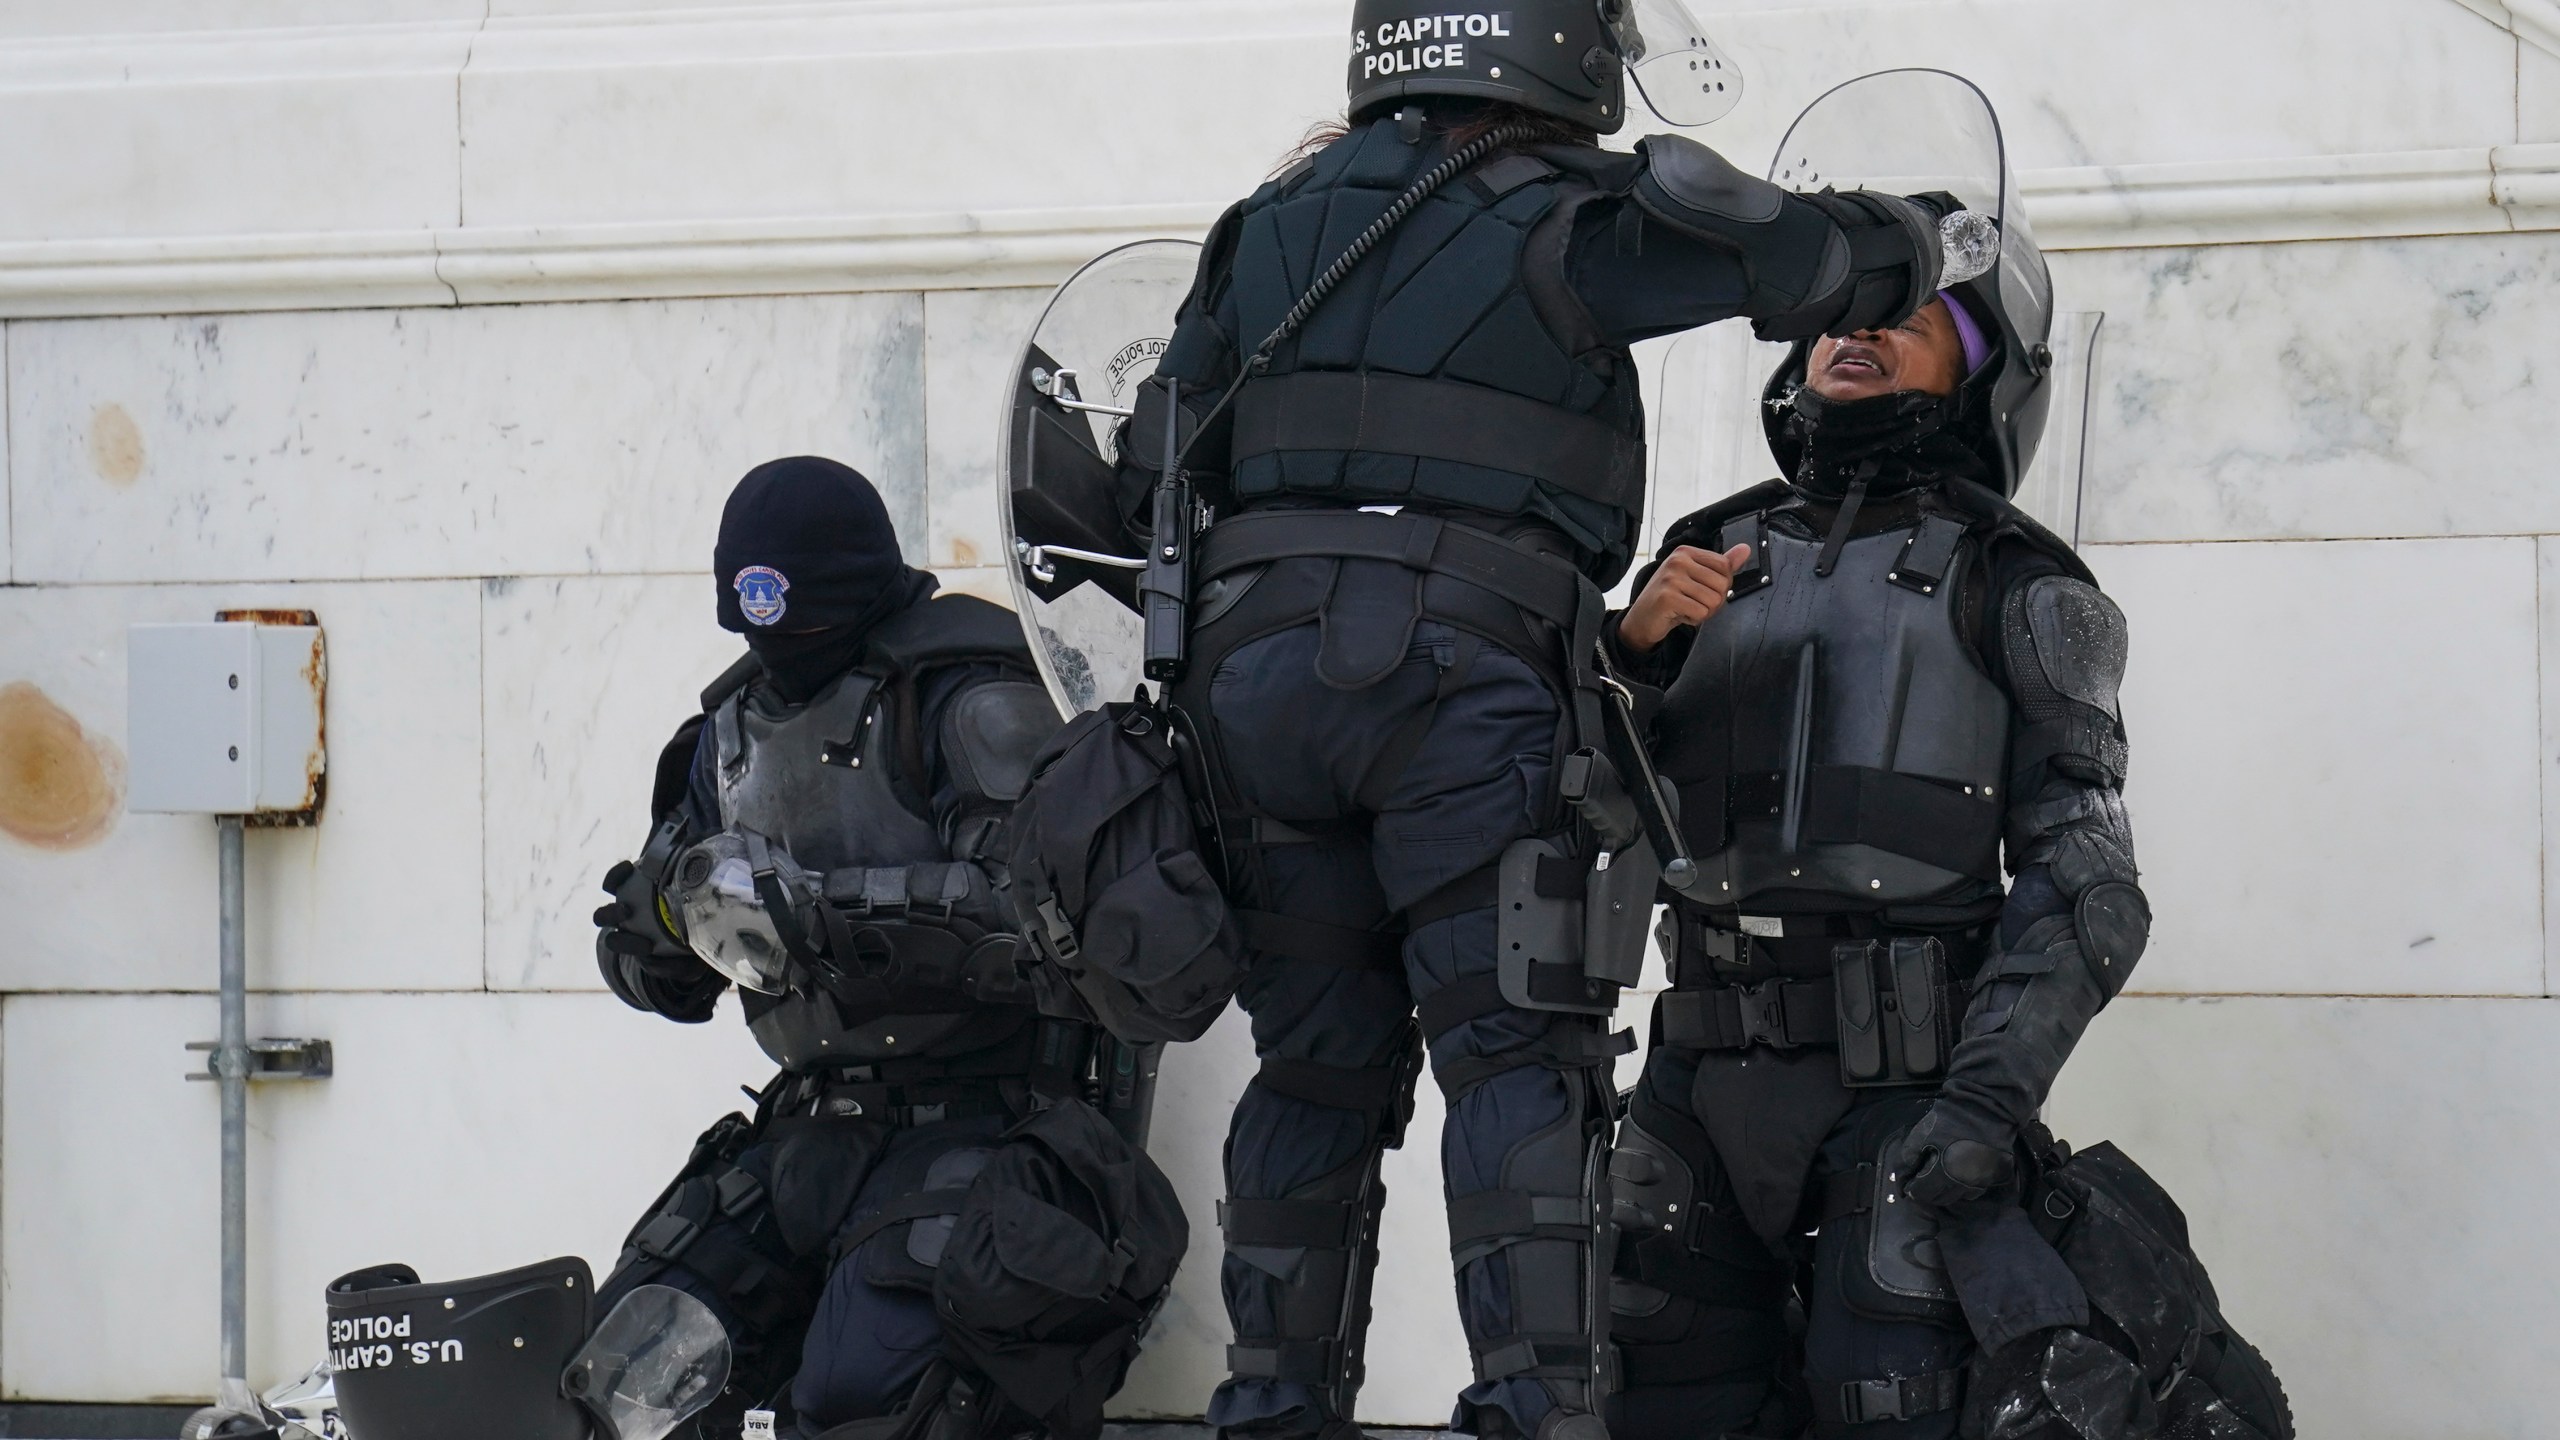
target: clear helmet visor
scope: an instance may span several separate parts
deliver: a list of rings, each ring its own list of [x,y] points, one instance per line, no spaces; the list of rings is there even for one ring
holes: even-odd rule
[[[1142,676],[1143,625],[1135,606],[1135,588],[1144,564],[1138,542],[1126,533],[1125,500],[1111,484],[1115,431],[1168,345],[1179,306],[1191,287],[1201,248],[1194,241],[1154,240],[1119,247],[1086,264],[1054,294],[1020,351],[1007,383],[1003,425],[1005,541],[1016,604],[1044,681],[1063,713],[1072,714],[1129,697]]]
[[[1786,189],[1809,192],[1862,189],[1906,195],[1942,190],[1997,227],[1997,296],[2023,345],[2045,340],[2051,328],[2052,294],[2049,274],[2018,198],[1997,113],[1977,86],[1953,73],[1928,69],[1902,69],[1873,74],[1842,84],[1816,100],[1791,125],[1771,165],[1768,178]],[[1951,264],[1969,240],[1987,251],[1992,235],[1966,236],[1958,224],[1948,229]],[[1983,254],[1971,270],[1990,269],[1991,255]]]
[[[1664,122],[1676,126],[1701,126],[1722,118],[1740,102],[1743,90],[1742,73],[1680,0],[1601,0],[1602,11],[1628,74],[1645,101]]]
[[[635,1288],[603,1321],[563,1372],[563,1389],[601,1422],[608,1440],[662,1440],[713,1402],[727,1383],[731,1360],[731,1340],[713,1312],[702,1301],[672,1287],[652,1285]]]

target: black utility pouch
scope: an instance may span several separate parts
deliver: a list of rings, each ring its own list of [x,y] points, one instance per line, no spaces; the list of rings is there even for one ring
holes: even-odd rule
[[[1887,940],[1842,942],[1833,948],[1842,1082],[1851,1087],[1895,1086],[1935,1081],[1945,1074],[1951,1024],[1946,949],[1937,938],[1905,936]]]

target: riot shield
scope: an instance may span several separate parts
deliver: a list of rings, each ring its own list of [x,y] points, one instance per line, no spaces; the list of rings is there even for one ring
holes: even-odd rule
[[[646,1285],[633,1289],[602,1322],[562,1373],[561,1389],[596,1418],[604,1432],[602,1440],[662,1440],[714,1400],[727,1383],[731,1360],[731,1342],[717,1317],[701,1300],[668,1286]]]
[[[1942,190],[1997,229],[1988,233],[1960,222],[1947,226],[1950,277],[1944,288],[1961,293],[1977,316],[1997,327],[2008,362],[1991,398],[1994,426],[2010,463],[2001,488],[2014,493],[2030,464],[2051,398],[2044,380],[2052,368],[2053,297],[2049,272],[2019,199],[1998,116],[1984,93],[1961,76],[1929,68],[1874,73],[1845,83],[1822,95],[1799,116],[1782,140],[1768,175],[1773,182],[1797,191],[1867,189],[1907,195]],[[1959,257],[1969,249],[1979,253],[1959,269]]]
[[[1123,493],[1116,472],[1115,433],[1167,345],[1178,307],[1191,285],[1200,247],[1190,241],[1152,240],[1119,247],[1086,264],[1051,297],[1007,379],[1003,447],[1006,471],[1004,534],[1016,604],[1044,680],[1063,713],[1073,714],[1130,696],[1141,675],[1143,628],[1137,609],[1137,585],[1143,569],[1146,492]]]

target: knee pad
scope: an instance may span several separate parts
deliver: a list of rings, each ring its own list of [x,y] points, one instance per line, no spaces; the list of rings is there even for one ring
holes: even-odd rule
[[[1501,1186],[1451,1198],[1452,1262],[1463,1278],[1469,1266],[1485,1261],[1501,1266],[1509,1305],[1508,1334],[1470,1336],[1477,1383],[1540,1380],[1561,1414],[1597,1418],[1616,1384],[1616,1357],[1610,1342],[1610,1285],[1607,1267],[1612,1251],[1609,1176],[1615,1098],[1604,1070],[1557,1070],[1567,1098],[1562,1115],[1514,1144],[1499,1164]]]
[[[1936,1240],[1938,1222],[1933,1213],[1908,1201],[1893,1162],[1902,1140],[1925,1109],[1925,1096],[1871,1106],[1851,1121],[1856,1164],[1825,1177],[1818,1254],[1819,1283],[1833,1289],[1853,1313],[1875,1320],[1908,1322],[1961,1329],[1966,1324]]]

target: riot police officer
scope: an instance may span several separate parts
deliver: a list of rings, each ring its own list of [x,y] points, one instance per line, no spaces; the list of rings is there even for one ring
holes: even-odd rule
[[[1188,522],[1147,501],[1193,484],[1217,517],[1190,555],[1186,664],[1156,668],[1207,758],[1229,888],[1255,956],[1240,988],[1262,1064],[1237,1107],[1226,1151],[1223,1284],[1236,1340],[1207,1417],[1230,1435],[1353,1434],[1386,1148],[1399,1141],[1425,1051],[1449,1104],[1442,1143],[1458,1300],[1473,1362],[1451,1424],[1477,1436],[1598,1437],[1609,1379],[1603,1181],[1614,1114],[1613,1060],[1633,1044],[1605,1025],[1641,946],[1642,920],[1585,945],[1582,904],[1641,914],[1654,880],[1620,835],[1623,799],[1602,742],[1611,692],[1596,660],[1600,591],[1628,566],[1646,471],[1634,341],[1739,315],[1777,339],[1895,324],[1934,294],[1941,267],[1938,207],[1886,194],[1786,194],[1682,137],[1652,136],[1630,156],[1596,147],[1626,116],[1629,64],[1656,59],[1654,99],[1719,91],[1721,61],[1676,4],[1543,0],[1474,15],[1398,0],[1356,5],[1346,125],[1216,223],[1169,344],[1118,447],[1127,538],[1169,557],[1189,547]],[[1679,35],[1647,28],[1646,16],[1686,21]]]
[[[881,499],[862,475],[831,461],[801,456],[756,467],[729,497],[714,557],[720,624],[745,636],[749,653],[714,682],[660,757],[651,809],[658,821],[639,859],[613,867],[596,952],[606,982],[627,1004],[688,1024],[710,1019],[719,993],[736,984],[747,1025],[781,1069],[747,1115],[722,1119],[634,1231],[598,1297],[600,1310],[641,1285],[673,1285],[709,1303],[727,1326],[736,1356],[727,1403],[704,1417],[705,1433],[735,1433],[743,1409],[796,1413],[802,1435],[937,1404],[971,1424],[1013,1433],[1043,1420],[1036,1404],[1000,1421],[1009,1393],[949,1361],[934,1287],[963,1197],[1018,1120],[1086,1092],[1094,1039],[1087,1027],[1036,1013],[1003,909],[999,838],[1037,748],[1059,725],[1008,611],[967,596],[937,596],[935,577],[905,565]],[[1118,1383],[1111,1354],[1061,1357]],[[1162,1185],[1151,1164],[1133,1152],[1115,1156]],[[1169,1277],[1181,1243],[1153,1261]]]
[[[1698,875],[1663,922],[1672,986],[1654,1007],[1652,1044],[1618,1139],[1614,1319],[1624,1378],[1613,1425],[1622,1440],[1795,1435],[1910,1440],[1988,1433],[2038,1439],[2203,1433],[2252,1440],[2291,1433],[2272,1374],[2221,1318],[2175,1220],[2155,1227],[2151,1268],[2090,1272],[2084,1238],[2166,1198],[2110,1150],[2098,1181],[2118,1202],[2074,1236],[2063,1228],[2086,1198],[2049,1180],[2068,1158],[2034,1119],[2072,1047],[2141,957],[2150,925],[2121,791],[2129,754],[2117,695],[2127,655],[2126,622],[2070,546],[2011,504],[2048,407],[2050,288],[1978,92],[1952,75],[1908,70],[1842,86],[1818,130],[1908,124],[1906,110],[1979,115],[1988,153],[1943,158],[1985,193],[1960,197],[2002,218],[2004,262],[1895,322],[1798,342],[1767,383],[1762,419],[1782,475],[1675,523],[1608,641],[1630,676],[1663,687],[1653,757],[1673,786]]]

